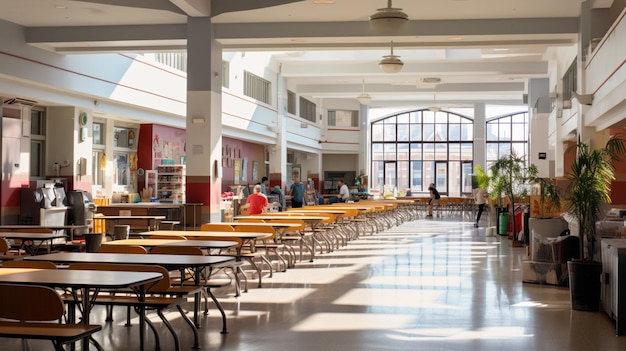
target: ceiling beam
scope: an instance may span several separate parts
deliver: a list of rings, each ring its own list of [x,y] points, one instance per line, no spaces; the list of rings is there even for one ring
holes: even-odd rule
[[[385,43],[391,39],[397,40],[400,47],[403,41],[420,44],[420,37],[435,36],[475,36],[565,34],[574,34],[578,32],[578,18],[530,18],[523,19],[441,20],[411,21],[406,37],[389,38],[381,37],[373,37],[366,21],[354,22],[314,22],[292,23],[226,23],[214,25],[215,39],[226,43],[241,40],[259,39],[266,43],[277,38],[324,38],[325,44],[337,38],[371,38],[374,42]],[[82,26],[48,27],[26,27],[26,42],[33,44],[72,42],[110,41],[115,42],[129,40],[151,40],[186,39],[186,24],[164,24],[160,25]],[[291,42],[285,44],[295,44]]]

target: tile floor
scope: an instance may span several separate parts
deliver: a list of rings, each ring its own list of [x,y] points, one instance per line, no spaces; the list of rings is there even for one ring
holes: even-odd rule
[[[228,313],[229,334],[221,335],[219,313],[213,308],[200,329],[202,349],[226,351],[289,350],[423,350],[500,350],[609,351],[626,350],[626,337],[616,337],[614,323],[602,312],[576,312],[569,308],[569,289],[521,283],[521,265],[525,248],[512,248],[508,239],[501,237],[484,237],[485,228],[475,229],[472,222],[445,221],[437,218],[406,223],[374,236],[366,236],[333,253],[321,255],[314,263],[298,263],[298,267],[264,280],[264,288],[252,288],[238,299],[234,298],[231,291],[217,291]],[[95,336],[106,350],[138,350],[136,327],[124,327],[124,309],[116,308],[116,321]],[[191,349],[191,333],[173,311],[168,314],[179,331],[183,350]],[[21,350],[19,341],[1,339],[0,350]],[[166,331],[160,327],[162,350],[173,350],[173,345]],[[33,350],[53,349],[47,342],[30,341]],[[102,310],[95,310],[92,322],[103,322]],[[147,350],[154,349],[152,336],[148,333]]]

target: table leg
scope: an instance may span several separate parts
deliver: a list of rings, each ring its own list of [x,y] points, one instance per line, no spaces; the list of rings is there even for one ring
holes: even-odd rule
[[[202,296],[200,292],[196,292],[194,295],[194,323],[197,329],[201,328],[200,327],[199,318],[198,312],[200,308],[201,298]],[[196,267],[196,268],[194,272],[194,281],[196,285],[200,285],[200,267]]]
[[[143,351],[144,349],[145,331],[146,327],[145,318],[145,306],[142,304],[140,304],[139,309],[139,325],[140,331],[139,329],[140,337],[140,350]],[[144,300],[145,302],[145,286],[141,284],[139,291],[139,301],[143,302]]]
[[[82,308],[82,316],[83,324],[88,325],[90,321],[90,289],[86,287],[81,289],[81,294],[82,302],[81,300]],[[89,337],[85,337],[82,341],[82,350],[89,350]]]

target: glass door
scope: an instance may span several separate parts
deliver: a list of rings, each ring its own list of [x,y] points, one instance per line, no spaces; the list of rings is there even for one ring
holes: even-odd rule
[[[448,194],[448,162],[441,162],[435,161],[435,186],[440,194]]]
[[[397,168],[396,161],[387,161],[385,162],[384,163],[384,185],[398,186],[397,185]]]

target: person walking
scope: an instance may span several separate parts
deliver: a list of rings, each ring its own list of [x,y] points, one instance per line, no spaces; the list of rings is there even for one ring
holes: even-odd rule
[[[300,179],[296,177],[293,183],[290,188],[289,195],[292,197],[291,202],[291,208],[301,208],[303,205],[305,189],[305,184],[301,183]]]
[[[478,187],[473,190],[474,202],[478,207],[478,211],[475,224],[475,228],[479,226],[479,221],[484,210],[487,196],[487,192],[482,188]]]
[[[430,193],[430,199],[428,203],[428,213],[427,218],[432,218],[433,216],[433,210],[434,206],[438,205],[438,200],[440,199],[440,195],[435,186],[434,183],[431,183],[428,188],[428,189]]]

